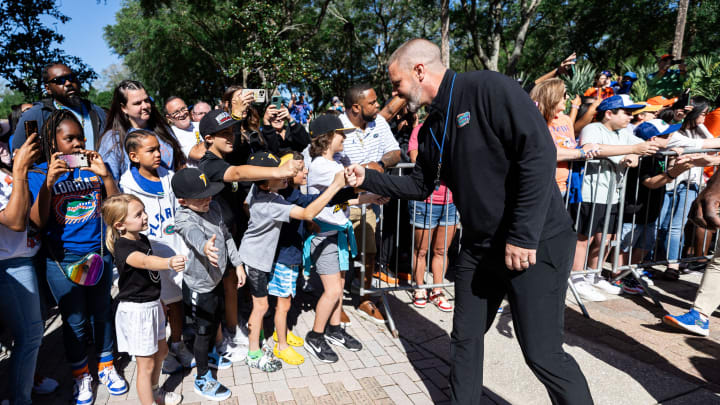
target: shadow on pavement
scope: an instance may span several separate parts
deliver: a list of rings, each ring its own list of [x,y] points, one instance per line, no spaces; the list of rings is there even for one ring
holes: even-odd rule
[[[411,307],[411,303],[404,302],[392,294],[388,294],[387,298],[400,336],[399,338],[408,356],[409,361],[422,380],[429,393],[433,403],[448,403],[450,395],[449,391],[450,353],[450,334],[437,324],[452,323],[451,318],[434,321],[424,316],[418,311]],[[483,404],[509,405],[511,403],[484,387]],[[436,311],[438,310],[429,306],[422,311]],[[447,325],[448,330],[452,325]]]

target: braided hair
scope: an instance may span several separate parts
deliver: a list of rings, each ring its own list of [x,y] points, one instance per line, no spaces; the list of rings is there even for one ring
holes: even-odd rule
[[[127,102],[127,92],[130,90],[145,90],[144,86],[139,82],[134,80],[123,80],[117,86],[114,91],[111,106],[107,118],[104,134],[100,137],[100,142],[104,136],[112,136],[116,138],[114,143],[116,146],[113,151],[117,156],[119,161],[124,160],[124,155],[123,148],[125,144],[125,139],[132,126],[131,122],[122,110],[122,108]],[[173,151],[173,168],[176,170],[185,165],[186,159],[177,139],[167,126],[156,106],[151,100],[151,105],[150,118],[147,123],[149,128],[158,138],[171,146]]]
[[[55,109],[45,121],[39,135],[41,139],[42,149],[45,160],[49,163],[53,154],[57,152],[57,129],[62,122],[68,120],[75,123],[82,129],[82,125],[74,114],[70,110],[64,109]],[[39,164],[43,159],[38,159]]]

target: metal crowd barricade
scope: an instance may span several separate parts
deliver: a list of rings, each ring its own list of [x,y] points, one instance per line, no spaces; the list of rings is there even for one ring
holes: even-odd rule
[[[624,195],[625,182],[627,170],[622,168],[611,160],[606,158],[570,162],[570,170],[571,174],[575,164],[583,164],[583,183],[588,173],[588,167],[592,164],[598,165],[597,174],[610,170],[614,175],[610,176],[606,200],[598,202],[596,197],[600,186],[600,175],[596,176],[594,181],[589,181],[590,191],[590,201],[585,201],[581,198],[577,205],[577,210],[574,220],[574,228],[578,231],[583,203],[590,203],[589,231],[588,241],[584,259],[583,270],[571,272],[571,276],[568,280],[568,285],[584,316],[590,318],[589,314],[571,279],[573,275],[597,274],[602,273],[607,244],[612,245],[613,241],[608,241],[608,236],[610,229],[611,210],[613,199],[614,191],[620,188],[619,193],[621,201]],[[595,230],[593,225],[596,213],[597,205],[603,203],[606,207],[606,214],[602,222],[601,242],[598,257],[598,263],[596,268],[589,268],[588,263],[590,258],[589,256]],[[573,176],[570,174],[567,185],[565,199],[565,208],[569,208],[572,180]],[[622,231],[622,218],[619,214],[615,229]],[[579,193],[582,197],[583,184],[580,185]],[[603,163],[607,164],[609,168],[603,169]]]
[[[359,253],[360,260],[359,295],[380,295],[386,315],[386,319],[389,329],[395,338],[399,336],[387,298],[387,293],[397,291],[411,291],[417,289],[445,288],[454,286],[453,282],[434,284],[434,283],[418,285],[415,279],[415,234],[413,225],[409,224],[403,225],[413,228],[410,248],[412,252],[411,261],[411,280],[409,284],[400,284],[399,274],[401,214],[405,200],[399,200],[396,213],[397,220],[395,226],[395,238],[394,242],[395,256],[393,269],[395,274],[394,283],[390,284],[381,282],[374,278],[372,288],[366,289],[364,284],[366,269],[366,241],[365,234],[367,209],[373,209],[365,205],[361,205],[361,222],[359,240],[360,240]],[[426,267],[423,280],[427,279],[428,271],[432,275],[431,259],[432,255],[432,229],[428,229],[428,248],[426,256]],[[445,280],[447,270],[449,246],[453,240],[448,240],[448,230],[445,226],[445,239],[442,279]],[[412,171],[414,163],[400,163],[388,170],[397,170],[398,176],[402,176],[407,171]],[[384,221],[384,212],[385,206],[381,206],[380,211],[378,232],[382,238],[382,225]],[[413,214],[412,223],[415,223],[415,207],[418,202],[413,200]],[[456,232],[460,232],[460,238],[462,234],[462,226],[458,223]],[[433,203],[429,203],[428,216],[432,213]],[[449,218],[449,212],[445,209],[446,223]],[[445,192],[445,201],[448,200],[449,191]],[[389,284],[383,288],[382,284]]]
[[[573,271],[570,275],[591,274],[601,273],[607,254],[611,248],[613,252],[609,268],[613,282],[630,275],[642,286],[643,292],[658,306],[662,306],[655,291],[649,286],[641,271],[655,266],[666,266],[671,264],[692,262],[702,259],[710,260],[712,256],[703,254],[708,242],[712,238],[711,231],[703,230],[702,252],[697,252],[691,257],[682,257],[687,220],[685,216],[693,201],[689,199],[687,191],[682,199],[678,199],[678,188],[683,182],[676,178],[672,183],[672,197],[666,202],[667,195],[659,203],[665,205],[669,203],[668,212],[662,209],[654,224],[655,230],[652,250],[648,254],[653,254],[650,260],[642,259],[641,263],[633,263],[633,254],[637,221],[637,212],[632,213],[630,222],[625,222],[627,176],[629,168],[622,168],[608,159],[601,159],[582,162],[573,162],[573,164],[583,164],[586,172],[589,163],[604,161],[608,163],[611,171],[616,175],[610,177],[609,190],[617,190],[619,197],[615,237],[608,243],[607,238],[610,233],[610,209],[612,201],[612,192],[607,193],[607,214],[603,222],[600,250],[598,257],[598,264],[596,268],[588,268],[588,257],[590,250],[590,241],[586,252],[583,271]],[[680,224],[680,242],[675,253],[678,259],[667,259],[670,252],[671,227],[675,215],[682,215],[684,220]],[[651,193],[647,192],[647,200],[637,201],[640,188],[640,175],[635,177],[634,200],[636,204],[645,203],[645,217],[642,222],[647,226],[649,213],[647,207],[651,202]],[[627,263],[620,264],[620,259],[624,223],[630,224],[629,243],[627,255]],[[570,279],[568,285],[584,316],[589,317],[588,311]],[[583,201],[592,204],[591,209],[590,222],[592,225],[596,206],[599,202],[594,197],[594,193],[598,186],[599,175],[595,184],[590,184],[592,197],[590,201]],[[666,171],[673,156],[678,156],[676,151],[666,151],[656,154],[655,158],[662,159]],[[660,244],[662,221],[669,215],[666,242]],[[718,153],[719,149],[700,149],[696,150],[685,150],[683,154],[700,153]],[[704,175],[700,173],[697,185],[697,194],[704,188]],[[569,177],[565,204],[568,209],[572,175]],[[697,226],[693,225],[691,235],[691,246],[695,242]],[[579,222],[581,203],[578,203],[578,210],[575,219],[576,230]],[[654,157],[639,157],[638,168],[644,159],[650,159]],[[678,214],[674,213],[681,204],[682,209]],[[705,170],[699,167],[688,170]],[[716,237],[715,250],[718,242]],[[592,235],[588,235],[589,241]]]
[[[620,265],[617,252],[612,264],[613,274],[618,274],[613,278],[618,280],[630,274],[640,282],[646,294],[652,298],[656,305],[661,306],[661,304],[640,274],[640,270],[657,266],[666,266],[673,264],[688,263],[703,259],[710,260],[712,256],[704,254],[707,247],[707,242],[712,239],[714,231],[703,230],[703,238],[701,252],[694,251],[692,257],[683,257],[683,252],[686,226],[688,221],[684,214],[688,212],[693,201],[689,199],[689,192],[685,192],[684,198],[678,198],[678,187],[684,183],[687,190],[693,184],[697,184],[697,194],[705,188],[704,167],[696,167],[688,170],[698,170],[698,183],[693,182],[692,174],[688,175],[689,179],[678,180],[682,174],[672,181],[672,198],[667,199],[669,192],[666,187],[662,186],[666,191],[664,204],[668,209],[668,211],[663,210],[656,219],[655,228],[656,239],[653,244],[652,256],[650,260],[643,259],[640,263],[632,263],[634,243],[630,244],[628,255],[628,263]],[[677,251],[671,252],[670,248],[672,225],[676,215],[681,215],[683,219],[680,224],[680,240],[677,247]],[[678,156],[677,152],[673,151],[658,152],[657,157],[662,159],[666,171],[672,158]],[[661,245],[660,234],[662,223],[669,214],[666,242]],[[684,151],[683,155],[698,153],[706,154],[719,152],[719,149],[698,149],[692,150],[688,149]],[[630,241],[634,241],[634,235],[637,216],[634,212],[632,216]],[[695,244],[698,227],[692,223],[690,246]],[[636,187],[636,201],[640,183],[640,179],[638,176]],[[676,259],[669,259],[670,253],[675,253]],[[675,207],[682,206],[682,210],[677,214]],[[625,199],[620,206],[621,212],[625,207]],[[650,193],[648,197],[644,204],[650,204]],[[717,237],[713,248],[717,250]],[[643,222],[647,224],[647,215]]]

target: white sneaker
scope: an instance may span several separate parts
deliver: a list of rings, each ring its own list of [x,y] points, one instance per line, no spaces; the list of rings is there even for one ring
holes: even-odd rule
[[[128,391],[128,387],[127,383],[122,376],[120,376],[114,366],[106,367],[97,374],[101,382],[106,386],[108,390],[111,395],[120,395],[124,394]]]
[[[608,294],[613,295],[619,295],[623,289],[621,287],[612,284],[603,278],[599,277],[592,283],[592,286]]]
[[[597,290],[592,287],[588,282],[583,280],[584,281],[573,282],[574,286],[580,298],[586,301],[597,302],[605,301],[606,297],[601,293]]]
[[[220,345],[217,346],[217,352],[222,356],[234,363],[244,361],[247,356],[248,350],[248,345],[238,345],[234,344],[232,339],[225,337]]]
[[[169,353],[163,362],[162,373],[165,374],[173,374],[183,369],[183,365],[178,361],[173,353]]]
[[[174,392],[170,391],[166,391],[163,387],[160,387],[153,392],[153,396],[157,405],[177,405],[182,402],[183,396]]]
[[[188,349],[185,345],[181,340],[180,342],[170,344],[170,351],[182,365],[185,368],[190,368],[195,367],[196,363],[194,356]]]
[[[247,327],[244,327],[238,324],[232,336],[233,343],[236,345],[245,346],[249,345],[248,331]]]
[[[88,373],[86,373],[81,376],[75,379],[73,389],[73,396],[76,405],[85,405],[93,403],[92,376]]]

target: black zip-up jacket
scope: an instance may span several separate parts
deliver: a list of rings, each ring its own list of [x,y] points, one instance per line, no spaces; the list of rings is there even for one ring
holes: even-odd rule
[[[562,198],[555,181],[556,149],[546,123],[533,102],[518,84],[504,75],[489,71],[458,73],[452,86],[454,72],[448,69],[429,108],[429,114],[418,136],[419,145],[417,163],[411,175],[403,177],[384,175],[372,170],[366,170],[366,178],[361,188],[382,195],[406,199],[423,200],[434,190],[443,135],[449,103],[449,115],[440,177],[451,190],[463,224],[463,245],[481,248],[504,248],[506,243],[529,249],[536,249],[539,242],[571,229],[572,222],[562,203]],[[431,134],[431,129],[437,140],[437,145]]]

